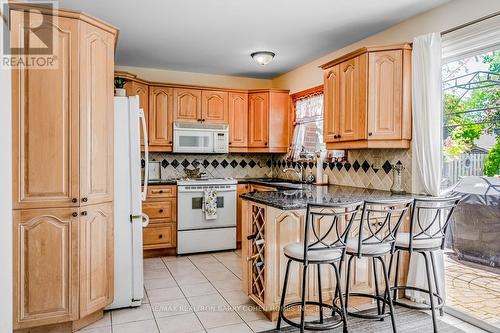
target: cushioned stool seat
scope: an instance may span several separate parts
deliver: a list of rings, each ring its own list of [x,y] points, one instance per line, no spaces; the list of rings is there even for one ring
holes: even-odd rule
[[[442,238],[440,237],[439,239],[435,238],[415,239],[412,240],[412,244],[413,248],[417,249],[421,249],[436,248],[440,247],[442,243]],[[409,248],[410,234],[408,233],[398,233],[396,237],[396,247],[408,249]]]
[[[308,260],[313,261],[332,261],[339,260],[342,256],[342,250],[338,249],[326,248],[322,248],[318,246],[318,247],[309,248],[307,254]],[[298,260],[303,261],[304,253],[304,243],[300,242],[301,243],[295,243],[287,244],[284,248],[284,254],[289,257]]]
[[[382,243],[378,243],[370,244],[364,243],[361,247],[361,254],[368,255],[372,255],[385,254],[390,252],[391,246],[389,243]],[[359,238],[351,238],[347,240],[346,246],[348,254],[358,254],[358,244]]]

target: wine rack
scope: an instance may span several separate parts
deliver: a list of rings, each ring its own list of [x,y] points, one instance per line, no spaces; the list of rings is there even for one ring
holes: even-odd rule
[[[265,225],[266,217],[265,215],[266,211],[264,207],[253,205],[251,212],[252,234],[246,238],[251,242],[251,254],[249,259],[251,262],[251,293],[264,304],[265,278]]]

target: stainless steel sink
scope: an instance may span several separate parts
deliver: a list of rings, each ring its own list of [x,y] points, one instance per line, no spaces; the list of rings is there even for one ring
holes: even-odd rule
[[[306,189],[310,187],[310,185],[308,184],[304,184],[288,182],[273,182],[272,185],[276,187],[288,188],[293,189]]]

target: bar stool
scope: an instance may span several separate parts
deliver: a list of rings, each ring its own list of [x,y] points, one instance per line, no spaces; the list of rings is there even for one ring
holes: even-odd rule
[[[358,235],[347,240],[346,246],[347,254],[349,258],[347,265],[346,292],[345,297],[345,307],[348,307],[350,296],[366,297],[377,300],[377,315],[352,312],[347,313],[354,317],[366,319],[374,319],[383,320],[387,315],[391,317],[393,332],[397,332],[392,301],[389,292],[390,285],[388,271],[384,259],[385,256],[394,252],[395,248],[396,234],[402,222],[413,202],[413,199],[403,199],[399,200],[365,201],[362,214],[358,227]],[[375,287],[375,295],[364,293],[350,292],[350,277],[352,266],[352,262],[354,258],[365,258],[363,257],[371,258],[373,267]],[[377,278],[376,269],[376,260],[380,261],[382,268],[385,287],[384,297],[380,295]],[[385,305],[382,311],[381,303],[389,305],[389,313],[385,313]]]
[[[437,330],[435,310],[439,308],[441,317],[444,314],[442,308],[444,304],[440,291],[435,264],[435,252],[444,249],[446,233],[447,228],[453,212],[461,197],[455,196],[456,197],[436,198],[417,198],[414,202],[412,216],[409,233],[399,233],[396,238],[395,248],[395,253],[391,255],[391,262],[389,270],[391,273],[392,267],[392,259],[396,254],[396,268],[394,285],[391,289],[393,292],[394,303],[407,308],[421,310],[431,310],[434,330],[435,333]],[[423,255],[425,262],[425,266],[427,278],[428,290],[421,288],[403,285],[403,286],[398,285],[400,254],[403,251],[407,251],[411,255],[414,253],[419,253]],[[429,295],[430,305],[414,305],[397,301],[397,291],[403,289],[413,290],[425,293]],[[435,283],[436,292],[433,291],[432,283]],[[431,274],[433,274],[434,281],[432,282]],[[437,304],[433,301],[435,296]]]
[[[361,211],[363,203],[359,202],[341,203],[332,205],[312,204],[307,205],[304,235],[304,242],[287,244],[284,248],[284,256],[288,258],[281,298],[277,330],[281,329],[281,320],[297,328],[303,333],[305,329],[314,331],[334,329],[343,325],[343,332],[347,333],[346,309],[343,305],[342,297],[339,297],[340,307],[336,306],[335,297],[331,305],[322,301],[320,265],[325,264],[332,265],[336,278],[335,295],[341,295],[340,286],[340,263],[345,256],[346,240],[351,226],[357,213]],[[301,300],[284,305],[287,288],[290,266],[292,262],[299,262],[303,267]],[[306,293],[307,271],[309,265],[318,265],[318,281],[319,301],[305,301]],[[305,322],[305,305],[319,306],[319,322]],[[300,323],[293,322],[285,316],[285,310],[299,305],[301,313]],[[324,318],[323,308],[327,308],[340,315],[340,320],[325,323]],[[344,221],[346,222],[343,228]]]

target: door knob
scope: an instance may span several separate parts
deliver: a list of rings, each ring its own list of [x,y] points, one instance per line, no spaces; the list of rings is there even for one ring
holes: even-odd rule
[[[159,213],[163,213],[163,209],[159,209]]]
[[[81,214],[83,216],[87,216],[87,211],[82,211]]]
[[[72,215],[73,217],[77,217],[78,215],[78,213],[77,212],[73,212]]]
[[[371,135],[374,133],[370,132],[368,134],[369,136],[373,136]]]
[[[87,202],[88,200],[88,198],[87,197],[83,197],[81,200],[83,201],[81,202]]]
[[[72,200],[72,203],[77,203],[78,199],[77,201],[77,198],[72,198],[71,202]]]
[[[162,233],[161,235],[160,233],[159,238],[162,239],[163,237]]]

